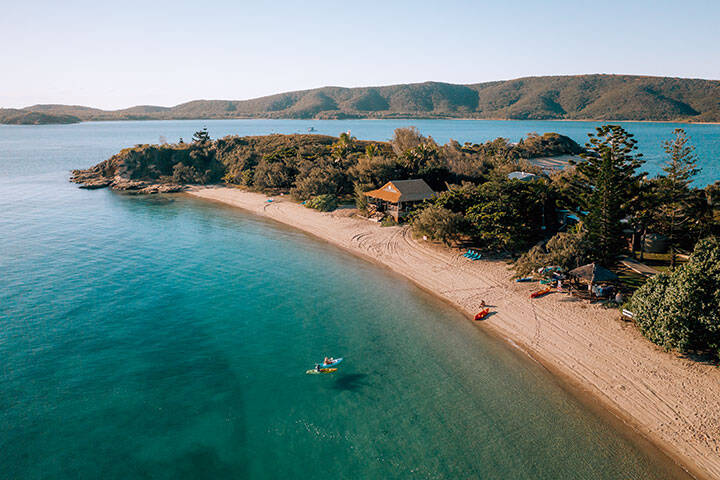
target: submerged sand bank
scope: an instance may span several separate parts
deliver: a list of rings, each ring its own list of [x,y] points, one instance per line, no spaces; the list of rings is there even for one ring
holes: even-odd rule
[[[538,286],[512,282],[509,267],[502,261],[470,261],[455,251],[412,239],[409,229],[402,227],[382,227],[375,223],[334,213],[321,213],[278,198],[270,204],[264,195],[223,187],[192,189],[191,195],[228,204],[303,230],[332,243],[383,264],[453,304],[471,316],[478,312],[481,299],[492,306],[495,313],[482,322],[482,326],[493,330],[532,356],[600,399],[606,407],[617,413],[647,437],[663,446],[692,472],[720,480],[720,369],[663,352],[641,336],[632,325],[619,321],[617,310],[609,310],[557,294],[530,301],[528,294]]]

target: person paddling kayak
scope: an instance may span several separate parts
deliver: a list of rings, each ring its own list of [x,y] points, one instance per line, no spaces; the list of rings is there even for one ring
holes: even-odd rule
[[[322,366],[325,367],[331,366],[335,366],[340,363],[343,359],[342,357],[337,358],[331,357],[325,357],[322,363]]]

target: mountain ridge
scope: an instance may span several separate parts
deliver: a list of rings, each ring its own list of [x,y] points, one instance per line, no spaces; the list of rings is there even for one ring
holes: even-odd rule
[[[332,86],[281,93],[245,100],[194,100],[169,107],[142,105],[116,110],[106,110],[76,105],[45,104],[16,109],[0,109],[0,123],[22,123],[24,115],[36,123],[44,118],[52,119],[56,116],[66,123],[74,118],[80,121],[120,120],[266,118],[313,119],[378,118],[461,118],[507,120],[560,120],[720,122],[720,81],[712,80],[628,75],[591,74],[566,76],[539,76],[463,85],[440,82],[429,82],[370,87],[340,87]]]

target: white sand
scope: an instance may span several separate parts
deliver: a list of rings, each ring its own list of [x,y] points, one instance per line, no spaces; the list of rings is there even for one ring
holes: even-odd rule
[[[495,313],[477,325],[493,330],[528,354],[597,398],[605,409],[613,412],[674,457],[687,469],[698,476],[720,479],[720,369],[664,352],[642,337],[633,326],[620,320],[617,310],[610,310],[555,293],[532,301],[528,295],[539,287],[535,284],[524,284],[511,281],[512,270],[502,261],[469,261],[457,251],[414,240],[406,227],[381,227],[375,223],[334,213],[320,213],[278,197],[270,204],[264,195],[233,188],[196,188],[191,195],[225,203],[306,231],[320,238],[385,265],[455,305],[471,317],[479,310],[480,301],[485,299]]]

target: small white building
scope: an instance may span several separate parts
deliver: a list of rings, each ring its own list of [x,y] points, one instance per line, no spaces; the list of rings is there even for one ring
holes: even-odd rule
[[[512,180],[514,179],[522,181],[531,181],[539,177],[538,175],[527,172],[519,171],[515,171],[508,174],[508,179]]]

